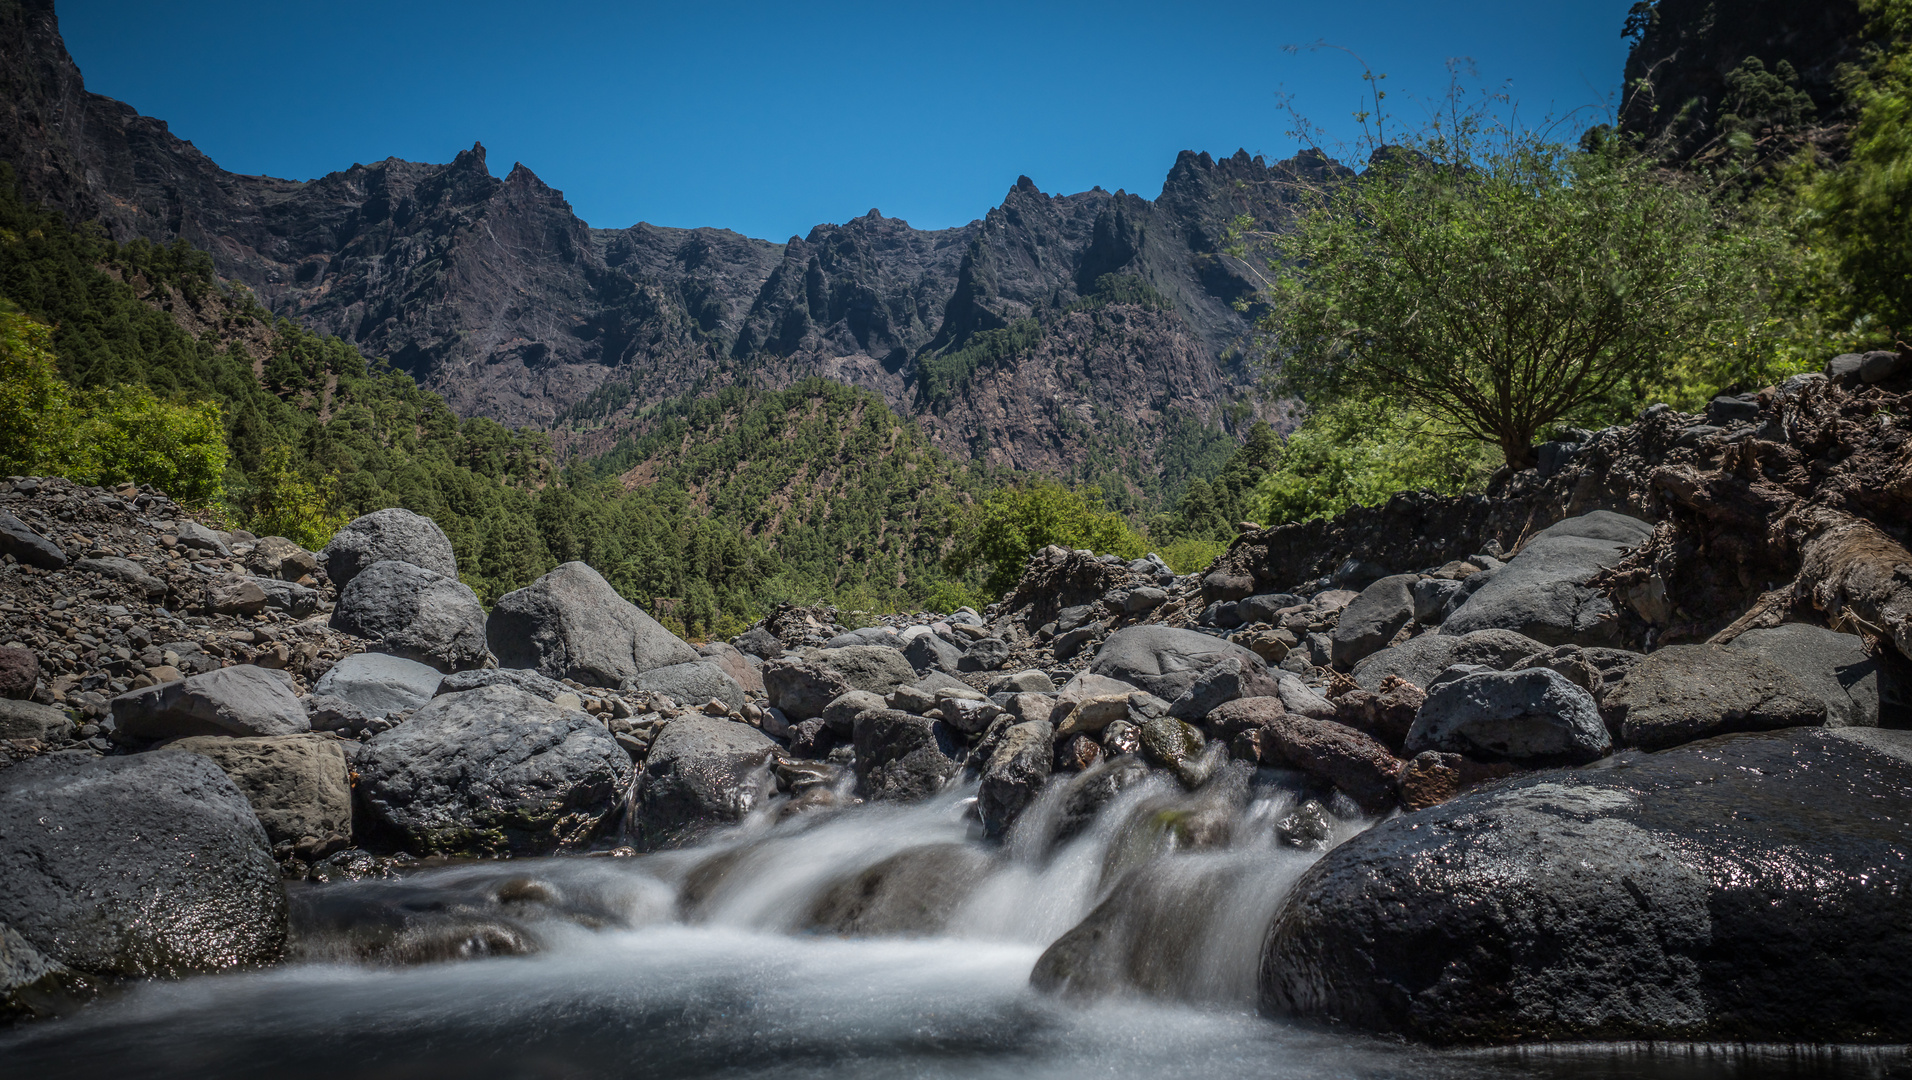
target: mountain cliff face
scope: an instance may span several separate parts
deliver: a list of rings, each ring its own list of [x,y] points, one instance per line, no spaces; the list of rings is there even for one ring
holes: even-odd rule
[[[185,240],[210,252],[221,276],[247,284],[272,311],[344,339],[410,373],[463,414],[579,431],[560,441],[588,448],[610,430],[642,424],[646,405],[742,381],[782,387],[816,375],[868,388],[923,425],[933,444],[998,464],[1088,477],[1114,473],[1144,492],[1178,490],[1197,446],[1218,442],[1258,408],[1245,355],[1258,279],[1251,266],[1222,253],[1227,225],[1241,214],[1278,228],[1292,203],[1288,180],[1329,178],[1329,163],[1308,155],[1271,166],[1242,152],[1222,160],[1184,151],[1154,201],[1121,191],[1049,195],[1024,176],[984,218],[954,229],[923,231],[876,212],[776,244],[719,229],[592,228],[522,164],[497,180],[478,145],[444,165],[385,160],[304,182],[233,175],[133,107],[88,92],[60,38],[51,0],[0,2],[0,159],[13,164],[24,192],[80,220],[97,220],[117,239]]]

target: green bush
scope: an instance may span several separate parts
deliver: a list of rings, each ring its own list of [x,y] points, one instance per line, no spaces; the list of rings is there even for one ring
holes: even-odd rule
[[[986,570],[984,588],[996,596],[1015,586],[1030,556],[1050,544],[1136,559],[1146,552],[1146,545],[1122,516],[1104,509],[1099,490],[1092,488],[1078,492],[1049,479],[1037,479],[989,494],[972,514],[955,551],[945,560],[947,569],[959,578],[978,565]]]
[[[1348,398],[1312,412],[1283,444],[1279,462],[1250,495],[1251,516],[1261,524],[1272,525],[1333,516],[1353,506],[1376,505],[1403,490],[1425,490],[1448,496],[1483,487],[1500,459],[1493,445],[1446,431],[1426,418],[1380,398]]]
[[[278,445],[267,449],[259,466],[248,477],[250,487],[243,497],[245,524],[254,534],[283,536],[310,550],[320,550],[351,517],[339,504],[336,475],[329,475],[315,480],[300,472],[289,447]]]

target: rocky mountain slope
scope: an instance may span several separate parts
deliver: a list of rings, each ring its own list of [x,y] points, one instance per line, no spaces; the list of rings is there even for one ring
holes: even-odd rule
[[[1222,160],[1184,151],[1154,201],[1121,191],[1047,195],[1025,176],[981,219],[953,229],[923,231],[875,212],[777,244],[718,229],[591,228],[523,164],[493,178],[481,144],[440,165],[386,159],[303,181],[233,175],[133,107],[89,92],[61,40],[50,0],[24,0],[0,10],[0,159],[14,164],[24,191],[80,220],[99,220],[114,238],[184,239],[212,254],[220,275],[247,284],[272,311],[347,340],[413,374],[463,414],[550,426],[571,412],[599,421],[692,390],[751,380],[778,387],[814,374],[876,390],[896,410],[918,416],[935,445],[1001,465],[1089,475],[1101,468],[1180,484],[1176,454],[1160,461],[1164,444],[1191,427],[1215,440],[1242,419],[1253,374],[1241,363],[1249,321],[1232,306],[1256,291],[1253,270],[1222,252],[1227,224],[1242,213],[1276,226],[1288,205],[1284,179],[1325,176],[1326,162],[1310,156],[1272,166],[1243,152]],[[1013,344],[986,337],[1021,327]]]

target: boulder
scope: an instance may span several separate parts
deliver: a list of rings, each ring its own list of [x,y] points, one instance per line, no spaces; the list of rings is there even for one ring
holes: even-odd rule
[[[262,577],[254,577],[246,579],[265,594],[267,607],[284,612],[296,618],[302,618],[317,612],[321,599],[316,591],[294,582]]]
[[[510,668],[490,668],[469,670],[442,675],[432,696],[442,696],[487,686],[510,686],[555,703],[561,695],[576,695],[570,687],[531,670]]]
[[[125,977],[174,977],[272,964],[281,959],[287,936],[287,900],[264,833],[245,797],[211,760],[191,754],[146,754],[103,758],[51,755],[0,770],[0,924],[42,956],[42,961],[87,976],[86,988]],[[19,1004],[0,988],[0,1014]]]
[[[694,662],[664,666],[645,671],[626,683],[625,687],[647,692],[665,694],[679,702],[700,705],[713,700],[721,702],[733,710],[742,709],[746,699],[744,689],[718,664],[707,659]]]
[[[1237,657],[1229,657],[1204,672],[1170,706],[1170,714],[1184,720],[1199,721],[1220,704],[1240,698],[1278,695],[1278,682],[1265,668],[1260,671],[1247,670]]]
[[[889,708],[920,714],[936,707],[940,698],[951,694],[983,700],[985,696],[954,677],[938,672],[932,672],[924,678],[908,686],[898,687],[885,697]]]
[[[1482,672],[1434,686],[1429,692],[1406,737],[1405,750],[1411,755],[1430,750],[1463,754],[1480,760],[1512,762],[1530,766],[1587,764],[1609,754],[1613,742],[1591,695],[1551,669],[1534,668],[1513,672]]]
[[[1385,688],[1378,693],[1356,688],[1340,695],[1335,700],[1337,721],[1372,736],[1395,751],[1403,748],[1413,724],[1426,700],[1426,692],[1412,684],[1392,678],[1383,684]]]
[[[713,828],[738,822],[766,798],[772,782],[766,766],[778,751],[777,743],[758,729],[742,723],[692,713],[667,722],[654,740],[638,782],[633,830],[647,849],[681,846]]]
[[[1273,593],[1251,596],[1236,602],[1238,617],[1245,623],[1262,623],[1277,624],[1279,619],[1278,613],[1286,609],[1306,605],[1306,599],[1297,595],[1284,593]]]
[[[230,534],[219,532],[197,522],[189,520],[182,520],[176,524],[175,533],[181,545],[197,551],[203,551],[222,558],[230,558],[232,553],[228,545]]]
[[[284,537],[269,536],[258,540],[244,562],[246,567],[262,577],[290,582],[295,582],[318,571],[319,563],[317,556]]]
[[[542,854],[589,841],[617,806],[629,785],[630,757],[596,720],[509,686],[488,686],[432,699],[405,722],[368,740],[358,759],[359,796],[365,809],[417,854]]]
[[[851,690],[831,701],[822,711],[821,718],[833,732],[841,736],[852,735],[856,716],[866,711],[879,710],[891,707],[891,703],[882,696],[867,691]],[[932,698],[919,709],[905,711],[922,712],[936,706]]]
[[[474,590],[454,579],[406,562],[384,560],[361,569],[343,589],[330,619],[331,628],[370,640],[376,650],[418,661],[448,672],[483,666],[487,652],[485,611]]]
[[[1296,769],[1335,786],[1369,814],[1382,813],[1396,804],[1399,778],[1404,764],[1376,739],[1343,724],[1289,714],[1274,717],[1262,727],[1261,764]]]
[[[1412,587],[1419,577],[1413,574],[1401,574],[1384,577],[1367,586],[1341,613],[1337,625],[1330,635],[1332,661],[1336,667],[1345,669],[1388,645],[1399,631],[1413,621],[1415,609]]]
[[[780,655],[785,651],[782,642],[772,633],[759,624],[731,640],[731,644],[741,652],[763,659],[770,659]]]
[[[1748,630],[1732,640],[1730,647],[1754,653],[1788,671],[1827,706],[1826,727],[1875,726],[1880,722],[1882,669],[1861,637],[1803,623],[1791,623],[1772,628]]]
[[[26,699],[31,697],[41,676],[41,667],[37,657],[30,649],[0,646],[0,699]]]
[[[1604,510],[1561,521],[1535,535],[1511,561],[1495,572],[1442,623],[1440,634],[1459,636],[1486,629],[1512,630],[1546,644],[1609,645],[1618,638],[1618,623],[1611,602],[1587,584],[1599,571],[1615,565],[1653,533],[1651,524]]]
[[[1054,694],[1058,691],[1051,679],[1045,672],[1035,669],[1026,669],[1015,673],[999,676],[991,680],[988,685],[988,692],[993,695],[999,693],[1021,693]]]
[[[828,648],[845,647],[855,645],[877,645],[900,649],[906,643],[894,628],[887,626],[873,626],[850,630],[829,639],[824,646]]]
[[[1039,794],[1051,775],[1055,728],[1044,720],[1030,720],[1007,727],[983,771],[977,806],[987,836],[1000,836]]]
[[[1012,648],[1004,641],[993,637],[986,637],[974,641],[964,653],[958,663],[958,670],[964,672],[976,672],[998,670],[1009,657]]]
[[[954,673],[960,669],[960,663],[964,654],[963,650],[933,633],[916,636],[905,645],[901,653],[917,672],[924,673],[935,671]]]
[[[247,617],[265,612],[268,605],[268,594],[252,579],[242,575],[226,575],[208,581],[204,587],[203,605],[210,612],[219,615]]]
[[[764,694],[764,686],[758,664],[751,662],[742,651],[731,645],[723,642],[710,642],[696,649],[702,657],[716,664],[748,694]]]
[[[1420,687],[1427,687],[1444,670],[1458,664],[1481,664],[1497,670],[1505,670],[1519,660],[1548,650],[1542,643],[1509,630],[1489,629],[1458,636],[1441,633],[1423,634],[1400,645],[1374,654],[1355,665],[1352,676],[1361,688],[1377,692],[1383,679],[1392,674]]]
[[[377,717],[417,708],[435,697],[447,676],[434,668],[416,661],[381,653],[358,653],[340,659],[314,684],[313,693],[343,700],[367,715]]]
[[[923,935],[942,931],[965,899],[989,876],[990,856],[970,844],[940,843],[909,848],[832,883],[812,902],[802,929],[829,934],[852,936]]]
[[[73,729],[73,722],[62,710],[30,701],[0,697],[0,741],[19,740],[50,741],[59,735],[70,733]]]
[[[1424,624],[1435,624],[1440,622],[1463,588],[1461,581],[1453,578],[1427,577],[1416,580],[1411,587],[1414,621]]]
[[[1618,649],[1564,645],[1527,657],[1508,666],[1507,671],[1535,667],[1544,667],[1555,671],[1591,694],[1604,711],[1605,698],[1643,658],[1643,654]]]
[[[1166,602],[1168,594],[1165,590],[1154,586],[1142,586],[1129,591],[1124,603],[1124,610],[1131,615],[1140,615],[1154,610]]]
[[[0,511],[0,555],[11,555],[21,563],[45,570],[57,570],[66,567],[67,558],[61,547],[37,533],[18,518],[5,511]]]
[[[1338,713],[1337,706],[1305,684],[1298,676],[1286,671],[1274,672],[1276,683],[1276,694],[1286,711],[1319,719],[1335,719]]]
[[[1605,705],[1627,745],[1657,750],[1720,734],[1825,724],[1828,713],[1826,702],[1784,668],[1753,650],[1711,645],[1673,645],[1648,654],[1606,696]]]
[[[1096,674],[1128,682],[1171,702],[1189,689],[1203,673],[1228,658],[1239,659],[1247,676],[1266,676],[1266,663],[1248,649],[1198,631],[1154,625],[1128,627],[1111,635],[1098,651],[1089,671]]]
[[[246,798],[271,843],[296,842],[306,838],[323,839],[336,836],[349,841],[352,835],[352,793],[344,742],[327,736],[310,734],[284,736],[239,738],[211,736],[188,737],[168,743],[158,752],[183,752],[199,754],[214,761]]]
[[[871,800],[916,801],[935,795],[960,771],[963,757],[960,738],[948,724],[894,710],[874,710],[858,714],[854,729],[855,769],[861,791]]]
[[[89,572],[120,581],[138,588],[149,599],[157,599],[165,596],[169,588],[164,581],[148,573],[140,563],[116,556],[103,556],[96,558],[83,558],[73,564],[75,570]]]
[[[819,716],[829,703],[850,690],[863,690],[882,695],[918,681],[917,672],[899,651],[881,646],[851,646],[834,649],[802,649],[765,663],[762,673],[769,701],[796,721]]]
[[[1278,696],[1243,697],[1226,703],[1209,712],[1199,725],[1208,736],[1224,743],[1231,743],[1242,732],[1263,728],[1289,714]]]
[[[434,522],[409,510],[389,508],[359,517],[338,531],[318,556],[333,584],[343,591],[356,576],[376,563],[389,560],[405,563],[431,571],[445,578],[456,579],[458,571],[456,558],[449,540]]]
[[[1624,753],[1596,768],[1515,777],[1371,828],[1329,852],[1297,884],[1266,938],[1259,982],[1263,1009],[1444,1043],[1640,1040],[1846,1042],[1902,1042],[1912,1038],[1904,956],[1912,947],[1912,836],[1900,811],[1912,782],[1912,735],[1849,727],[1729,736],[1658,753]],[[1895,739],[1899,757],[1844,736]]]
[[[1140,717],[1140,747],[1143,758],[1171,771],[1188,788],[1198,787],[1208,776],[1204,754],[1206,743],[1205,736],[1199,728],[1171,716]]]
[[[618,687],[626,680],[653,668],[699,660],[697,651],[618,594],[602,576],[582,562],[564,563],[525,587],[500,597],[486,624],[485,636],[501,667],[533,669],[552,679],[570,678],[589,686]]]
[[[307,714],[293,691],[292,679],[283,672],[250,665],[236,665],[136,690],[115,697],[110,702],[118,735],[147,740],[197,735],[266,736],[298,734],[310,730]]]

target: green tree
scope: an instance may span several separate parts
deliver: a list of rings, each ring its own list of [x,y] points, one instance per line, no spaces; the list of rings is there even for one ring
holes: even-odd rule
[[[1724,353],[1754,348],[1749,330],[1761,256],[1773,245],[1769,232],[1745,227],[1701,194],[1656,173],[1645,160],[1611,145],[1594,152],[1575,152],[1527,132],[1488,132],[1465,117],[1379,155],[1361,179],[1311,189],[1312,208],[1300,215],[1292,233],[1277,237],[1270,313],[1261,321],[1277,352],[1279,386],[1317,405],[1346,397],[1392,399],[1468,437],[1495,444],[1511,466],[1530,464],[1535,434],[1551,423],[1605,414],[1628,382],[1654,378],[1673,358],[1701,343]]]
[[[63,471],[71,465],[74,450],[69,388],[59,377],[51,343],[51,328],[14,311],[0,311],[0,473],[25,474]]]
[[[946,561],[947,570],[961,578],[973,566],[986,567],[985,589],[999,595],[1015,585],[1032,553],[1050,545],[1115,554],[1131,559],[1143,555],[1147,546],[1122,517],[1103,508],[1099,490],[1093,488],[1078,492],[1048,479],[1037,479],[989,494],[977,507],[961,541]]]
[[[1353,506],[1379,504],[1401,490],[1422,490],[1450,496],[1483,487],[1497,461],[1494,449],[1488,444],[1443,430],[1437,423],[1379,397],[1346,397],[1311,412],[1283,444],[1279,462],[1248,495],[1251,517],[1267,526],[1336,515]]]
[[[282,536],[308,549],[319,550],[352,516],[338,506],[336,478],[330,476],[314,481],[298,470],[292,449],[280,443],[263,450],[259,466],[248,477],[251,486],[245,498],[245,523],[255,534]]]
[[[224,478],[228,459],[221,409],[211,401],[164,402],[143,386],[124,386],[81,394],[81,421],[79,425],[84,464],[68,474],[89,483],[129,482],[153,485],[186,505],[205,506],[219,501],[224,493]]]

